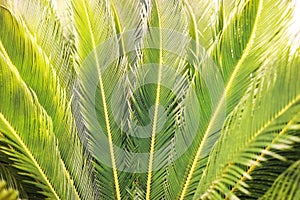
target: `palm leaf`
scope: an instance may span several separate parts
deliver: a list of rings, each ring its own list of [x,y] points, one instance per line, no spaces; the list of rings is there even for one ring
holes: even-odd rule
[[[52,119],[54,127],[53,130],[58,139],[60,152],[61,153],[65,164],[75,180],[76,187],[82,188],[79,182],[85,181],[87,186],[91,186],[91,178],[88,174],[89,169],[86,164],[87,160],[83,156],[83,152],[74,124],[71,114],[70,106],[67,101],[65,89],[60,87],[60,83],[55,72],[55,69],[46,53],[39,44],[33,39],[34,37],[26,27],[25,22],[20,18],[12,13],[9,9],[2,7],[1,18],[1,24],[9,29],[14,30],[13,34],[9,35],[6,31],[1,32],[1,41],[5,44],[1,50],[2,54],[7,54],[7,58],[17,67],[21,76],[29,87],[33,89],[36,93],[40,103]],[[85,187],[85,191],[83,193],[83,189],[79,189],[83,196],[92,196],[93,192],[91,188]],[[11,48],[10,42],[13,41],[18,45]],[[31,73],[28,69],[33,70],[35,76],[30,76],[27,74]],[[13,24],[18,24],[18,29],[11,28]],[[28,55],[23,50],[24,47],[28,49]],[[85,174],[86,178],[82,178],[83,173]],[[51,96],[52,102],[47,97]],[[24,55],[21,58],[20,55]]]
[[[74,0],[58,1],[41,0],[15,1],[0,0],[0,175],[14,188],[20,190],[20,198],[43,199],[218,199],[276,198],[294,198],[297,193],[299,153],[299,73],[299,27],[292,31],[294,6],[291,0],[239,0],[235,1],[193,0],[178,1],[172,0]]]
[[[252,60],[258,56],[260,57],[267,53],[270,47],[267,45],[275,45],[269,42],[272,39],[283,43],[276,43],[276,45],[285,45],[284,40],[277,34],[279,30],[286,30],[286,23],[290,15],[290,8],[288,2],[282,2],[279,7],[271,8],[274,2],[263,1],[248,1],[243,4],[242,9],[237,9],[233,20],[224,29],[218,44],[218,48],[212,51],[212,56],[219,59],[214,61],[220,66],[220,70],[224,83],[224,91],[219,95],[219,99],[214,106],[213,104],[211,114],[204,113],[208,118],[207,124],[202,125],[203,129],[199,134],[201,141],[197,144],[195,150],[191,153],[194,157],[188,165],[185,165],[188,169],[185,175],[185,184],[183,184],[180,196],[182,199],[187,195],[193,195],[188,191],[194,191],[198,181],[201,176],[203,168],[206,164],[204,160],[208,155],[209,149],[211,149],[217,138],[223,124],[221,121],[225,112],[230,113],[238,103],[251,80],[251,74],[261,66],[259,58],[256,63]],[[271,20],[269,20],[270,15],[274,15]],[[237,27],[236,23],[241,23]],[[266,28],[271,30],[266,32]],[[276,13],[273,9],[277,9]],[[248,25],[244,21],[249,22]],[[240,34],[235,34],[240,31]],[[179,166],[183,164],[180,162]]]
[[[51,1],[42,0],[24,1],[17,1],[8,1],[5,6],[7,7],[20,18],[22,19],[24,28],[26,28],[31,35],[33,35],[36,42],[43,50],[44,54],[47,56],[57,75],[63,88],[68,88],[67,92],[70,92],[73,86],[74,82],[74,71],[73,67],[74,57],[73,53],[74,49],[74,37],[71,31],[73,31],[73,27],[68,27],[64,25],[69,21],[70,16],[66,16],[66,13],[71,13],[64,11],[64,19],[61,15],[58,9],[55,9]],[[68,3],[69,2],[65,1],[65,7],[67,7]],[[61,3],[63,1],[57,1]]]
[[[290,127],[297,124],[299,119],[299,85],[287,84],[285,80],[296,81],[299,74],[299,70],[297,66],[299,62],[299,56],[292,56],[288,61],[281,56],[271,65],[266,61],[259,70],[256,77],[239,105],[233,112],[225,126],[224,132],[214,149],[207,167],[207,171],[200,182],[198,188],[198,194],[203,194],[201,198],[222,198],[224,194],[230,198],[235,196],[230,193],[236,189],[228,190],[232,185],[247,193],[247,186],[242,182],[246,179],[251,177],[252,169],[265,159],[264,157],[267,155],[283,160],[283,157],[273,152],[273,150],[282,150],[290,147],[293,142],[299,142],[299,138],[292,135],[288,136],[291,131]],[[270,99],[275,94],[278,98],[270,103]],[[281,51],[285,56],[289,51],[284,52],[281,48]],[[233,137],[234,139],[229,139],[226,137]],[[251,168],[246,171],[247,166]]]
[[[267,192],[261,199],[283,199],[281,198],[288,199],[292,199],[299,196],[299,179],[300,178],[299,173],[300,172],[299,165],[299,161],[298,161],[293,164],[277,178],[272,186]]]
[[[61,159],[56,143],[56,139],[54,134],[51,120],[43,108],[39,104],[35,94],[30,90],[21,78],[15,67],[11,62],[8,57],[1,52],[1,94],[8,98],[1,98],[0,130],[2,134],[1,141],[10,145],[9,147],[2,146],[1,151],[9,156],[15,161],[14,164],[19,169],[24,170],[24,174],[33,178],[37,182],[30,182],[43,190],[42,194],[49,198],[58,199],[64,198],[79,199],[78,193],[72,180]],[[18,113],[12,111],[10,108],[16,105],[19,105]],[[3,87],[3,83],[11,85],[9,87]],[[29,116],[26,120],[22,116]],[[25,121],[28,120],[33,123]]]
[[[1,153],[0,158],[1,158],[0,171],[0,180],[4,180],[6,182],[7,186],[16,190],[19,192],[19,196],[24,198],[28,198],[28,196],[19,178],[16,178],[19,176],[12,166],[11,167],[12,163],[7,156]],[[24,181],[24,176],[23,179]]]
[[[188,84],[183,79],[185,75],[184,72],[184,64],[179,57],[172,52],[168,52],[164,49],[174,50],[174,46],[178,43],[177,51],[184,50],[186,41],[177,41],[178,35],[187,33],[187,28],[185,25],[185,16],[182,10],[182,4],[174,1],[151,1],[151,14],[149,15],[148,22],[149,29],[143,39],[142,57],[134,74],[135,80],[135,84],[141,87],[136,87],[134,95],[134,103],[135,110],[140,109],[139,113],[135,112],[136,117],[145,128],[144,133],[134,130],[138,134],[148,134],[149,139],[136,141],[139,147],[139,153],[149,149],[149,157],[142,162],[148,162],[147,166],[142,165],[139,169],[142,172],[147,172],[136,177],[137,183],[142,191],[144,190],[144,199],[160,199],[167,195],[168,188],[170,187],[169,183],[164,184],[164,180],[167,175],[166,169],[157,166],[163,166],[170,162],[171,150],[166,142],[173,137],[177,119],[175,116],[181,112],[177,102],[180,96],[174,96],[174,92],[179,91],[179,88],[185,88],[184,84]],[[172,74],[172,78],[167,77],[167,70]],[[164,119],[165,116],[162,112],[168,113],[167,119]],[[161,111],[163,105],[165,111]],[[173,5],[174,9],[168,6]],[[175,99],[175,103],[171,101]],[[171,69],[164,69],[166,67]]]
[[[122,145],[125,149],[134,147],[126,141],[127,136],[122,133],[122,129],[114,120],[113,111],[109,104],[112,100],[113,91],[117,83],[118,78],[127,77],[126,70],[135,65],[138,52],[134,47],[139,45],[139,41],[144,31],[144,25],[142,13],[146,15],[144,10],[144,4],[140,5],[136,0],[129,4],[122,1],[116,2],[112,1],[99,3],[95,2],[96,8],[85,2],[76,2],[73,2],[75,13],[75,22],[78,32],[78,51],[82,66],[78,71],[80,86],[81,103],[83,114],[90,139],[90,151],[97,161],[95,166],[98,174],[100,189],[104,198],[110,198],[113,194],[117,199],[126,197],[126,190],[120,190],[120,185],[127,188],[126,184],[131,181],[131,174],[124,173],[118,171],[126,160],[126,155],[124,162],[123,153],[116,147]],[[125,11],[128,12],[126,8],[133,11],[131,14],[134,21],[124,18]],[[90,105],[95,105],[98,115],[96,116],[91,115],[94,108],[90,108]],[[96,86],[99,81],[99,88],[96,88],[96,103],[93,102],[95,97],[93,91],[94,86]],[[133,35],[123,34],[126,29],[133,29]],[[89,28],[86,32],[82,27],[89,23]],[[103,163],[103,158],[109,155],[107,163]],[[119,96],[113,98],[122,99],[121,94],[116,94]],[[128,43],[128,39],[133,40],[133,45]],[[97,76],[92,75],[94,70],[98,72]],[[108,138],[107,142],[101,138],[101,136]],[[107,26],[103,30],[103,23]],[[112,81],[111,76],[117,78]],[[110,66],[106,70],[106,64]],[[112,166],[111,170],[107,165]],[[108,48],[111,53],[107,53]],[[130,59],[132,54],[134,59]],[[127,119],[122,119],[122,123]],[[98,123],[101,127],[96,127]],[[104,142],[101,146],[100,141]],[[96,81],[93,84],[91,80]],[[130,87],[124,89],[130,90]],[[113,58],[113,62],[109,63]],[[98,132],[102,128],[103,131]],[[109,181],[114,179],[114,182]],[[128,163],[127,166],[132,164]]]
[[[98,161],[96,168],[98,172],[98,176],[100,189],[104,198],[108,198],[112,196],[118,199],[121,199],[121,195],[119,183],[119,178],[116,166],[115,154],[112,139],[112,134],[115,134],[111,127],[107,102],[107,90],[105,90],[103,77],[101,69],[101,65],[106,58],[98,57],[105,54],[98,54],[96,50],[98,45],[99,45],[115,33],[111,12],[107,1],[100,2],[94,1],[89,3],[83,0],[81,1],[72,1],[72,5],[74,9],[74,19],[76,31],[76,44],[81,66],[76,69],[79,77],[80,87],[80,93],[85,95],[81,103],[85,107],[83,111],[83,116],[87,122],[86,126],[89,131],[89,136],[91,139],[88,145],[91,152]],[[99,138],[99,130],[92,128],[99,124],[93,115],[90,120],[88,114],[92,113],[85,108],[92,103],[86,99],[90,97],[93,102],[93,98],[95,98],[94,93],[90,94],[91,87],[86,87],[85,84],[90,82],[91,77],[86,77],[95,70],[97,71],[94,81],[97,87],[97,82],[99,82],[99,87],[100,103],[97,105],[101,105],[103,113],[101,120],[109,141],[109,150],[110,160],[112,168],[101,165],[101,154],[98,149],[99,145],[96,138]],[[96,68],[88,65],[89,60],[88,56],[91,52],[90,60],[94,61]],[[92,95],[91,97],[86,96],[89,94]],[[110,180],[114,180],[112,185]],[[84,60],[88,60],[87,62],[83,62]],[[86,29],[86,25],[89,27]],[[115,49],[111,51],[113,53]]]
[[[186,9],[187,14],[190,21],[189,30],[190,28],[190,37],[194,40],[199,43],[200,46],[207,50],[211,47],[213,43],[215,43],[218,35],[220,31],[218,25],[219,21],[218,12],[218,5],[216,1],[212,1],[202,0],[198,1],[194,0],[187,0],[183,2]]]

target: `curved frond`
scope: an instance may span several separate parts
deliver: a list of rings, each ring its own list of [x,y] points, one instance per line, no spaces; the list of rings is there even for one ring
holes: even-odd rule
[[[118,199],[121,199],[121,195],[119,181],[119,177],[117,169],[112,139],[113,130],[111,128],[111,120],[108,113],[107,94],[107,90],[104,86],[103,73],[101,70],[101,65],[109,57],[99,57],[103,55],[97,52],[97,47],[106,40],[112,37],[116,37],[111,13],[107,1],[89,1],[81,0],[79,1],[75,0],[71,2],[74,12],[74,20],[76,31],[75,40],[77,51],[79,58],[79,65],[77,70],[80,86],[80,103],[83,107],[82,114],[86,122],[85,124],[88,130],[89,143],[88,145],[91,153],[99,163],[95,167],[98,172],[97,173],[101,194],[105,198],[109,198],[113,196]],[[92,89],[86,86],[91,80],[95,81],[95,86],[99,85],[100,103],[103,110],[101,121],[103,122],[104,132],[106,132],[109,139],[109,150],[110,160],[112,168],[101,165],[101,154],[97,148],[99,148],[99,140],[97,141],[102,130],[92,128],[98,125],[97,116],[88,117],[90,112],[87,107],[91,105],[95,107],[95,103],[89,102],[94,100],[96,91],[91,91]],[[90,73],[96,73],[95,80],[89,77]],[[110,53],[114,53],[115,47]],[[93,62],[92,66],[89,62]]]
[[[207,50],[215,43],[220,32],[220,28],[217,24],[221,23],[220,19],[218,16],[218,5],[217,1],[211,0],[184,0],[184,6],[190,21],[189,28],[189,33],[192,39],[199,43],[200,46]]]
[[[217,50],[213,50],[211,53],[215,60],[216,65],[218,66],[224,82],[224,89],[217,97],[216,104],[211,106],[211,110],[203,114],[208,120],[200,127],[198,141],[195,145],[192,153],[193,157],[187,166],[187,172],[185,176],[185,184],[183,184],[180,196],[182,200],[187,195],[193,195],[193,192],[197,186],[201,176],[203,168],[207,163],[206,159],[208,155],[209,151],[217,140],[219,134],[223,124],[220,120],[226,116],[232,111],[239,102],[251,81],[251,77],[256,70],[261,67],[261,62],[272,54],[270,51],[276,45],[280,49],[284,49],[288,40],[284,36],[288,26],[287,22],[291,21],[291,8],[289,2],[285,1],[275,5],[273,1],[261,1],[247,1],[241,3],[242,7],[234,12],[235,16],[228,26],[226,26],[217,45]],[[275,58],[277,52],[273,52]],[[272,16],[270,21],[270,14]]]
[[[39,102],[43,108],[52,119],[53,125],[53,131],[59,141],[58,146],[63,159],[64,163],[74,179],[76,187],[78,187],[81,195],[91,198],[94,192],[91,182],[91,177],[89,171],[88,162],[83,153],[83,148],[77,135],[77,131],[73,120],[68,96],[66,91],[67,87],[62,86],[50,58],[46,53],[48,52],[44,50],[45,46],[42,46],[34,39],[35,35],[28,30],[26,25],[22,18],[8,8],[2,6],[0,15],[1,19],[1,26],[6,28],[0,31],[1,46],[0,51],[6,58],[7,62],[10,62],[17,68],[18,72],[24,81],[35,93]],[[81,185],[82,181],[86,183],[86,186]],[[17,45],[11,46],[11,42],[15,43]],[[11,30],[11,33],[5,31],[6,29]],[[25,47],[28,51],[23,51]],[[52,101],[48,101],[50,97]]]
[[[205,172],[199,184],[197,193],[203,198],[214,198],[219,199],[225,196],[229,198],[236,198],[232,192],[237,189],[248,194],[247,188],[252,186],[244,183],[245,179],[251,179],[252,168],[266,160],[265,156],[270,156],[282,160],[286,159],[276,152],[280,150],[291,148],[293,143],[300,141],[298,137],[289,134],[293,133],[293,126],[299,124],[299,111],[300,89],[299,84],[290,84],[286,80],[295,83],[299,76],[299,55],[291,55],[287,61],[283,56],[290,52],[287,50],[283,52],[281,48],[282,55],[275,59],[272,65],[267,61],[263,63],[261,68],[256,72],[255,77],[244,97],[229,117],[224,127],[224,131],[220,139],[214,148]],[[277,99],[271,98],[276,95]]]
[[[14,162],[15,167],[23,171],[23,174],[33,178],[37,182],[30,182],[43,190],[41,194],[53,199],[80,199],[78,193],[69,173],[66,169],[56,144],[56,139],[53,133],[53,127],[51,119],[40,105],[34,93],[26,85],[13,65],[1,51],[0,57],[1,67],[1,79],[0,83],[1,87],[1,94],[7,98],[1,98],[0,128],[2,134],[0,140],[4,143],[9,144],[9,147],[1,146],[1,151],[9,156]],[[13,112],[15,107],[17,104],[18,112]],[[4,87],[4,84],[11,86],[9,87]],[[27,118],[22,117],[27,116]]]
[[[11,165],[12,162],[7,159],[9,159],[5,154],[1,153],[0,156],[1,160],[0,167],[0,180],[4,180],[6,182],[7,186],[16,190],[19,192],[19,197],[22,198],[27,198],[28,200],[28,196],[25,190],[26,190],[22,184],[17,177],[19,176],[16,171],[13,168]]]
[[[179,122],[177,117],[183,109],[179,102],[183,96],[187,89],[186,74],[184,70],[185,64],[182,60],[186,58],[182,53],[188,45],[188,41],[180,40],[184,38],[188,31],[186,24],[187,19],[183,10],[183,6],[180,2],[172,1],[157,1],[151,1],[151,12],[149,12],[148,23],[149,29],[143,39],[142,52],[142,57],[138,64],[136,71],[133,71],[135,79],[133,85],[139,85],[135,89],[133,98],[134,102],[133,106],[136,111],[134,112],[139,122],[145,126],[144,131],[139,133],[140,130],[132,130],[138,134],[147,134],[150,139],[137,141],[139,151],[142,152],[148,149],[149,157],[143,162],[148,162],[147,166],[141,166],[139,170],[148,172],[137,177],[137,183],[143,186],[145,191],[144,196],[145,199],[158,199],[170,197],[170,191],[171,184],[165,181],[168,175],[167,169],[158,166],[164,166],[170,162],[175,154],[172,150],[170,142],[175,136],[175,132],[179,130],[177,126]]]
[[[272,186],[261,199],[272,199],[276,200],[283,199],[292,199],[296,197],[299,197],[300,193],[299,183],[300,181],[300,162],[298,161],[293,164],[277,178]]]
[[[295,23],[295,0],[72,0],[0,0],[0,179],[6,180],[8,185],[20,192],[19,198],[42,199],[156,199],[244,199],[295,198],[299,193],[300,117],[299,50],[300,26]]]
[[[48,0],[34,1],[22,1],[15,0],[7,2],[6,7],[23,22],[20,27],[27,29],[27,34],[32,36],[39,47],[48,58],[48,59],[56,73],[62,87],[69,89],[65,92],[70,96],[74,82],[74,65],[76,64],[74,60],[74,37],[72,33],[73,29],[72,25],[69,23],[67,28],[64,21],[65,20],[70,22],[69,16],[63,20],[60,16],[60,11],[54,7],[53,2]],[[70,10],[65,10],[64,15],[70,14]],[[66,5],[68,9],[68,1],[64,1]],[[62,4],[62,1],[57,1]]]

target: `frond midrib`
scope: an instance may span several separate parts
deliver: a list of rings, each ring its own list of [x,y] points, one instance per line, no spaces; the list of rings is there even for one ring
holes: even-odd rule
[[[160,33],[160,39],[159,37],[160,43],[159,62],[158,74],[158,78],[157,82],[158,82],[156,93],[155,107],[154,110],[153,123],[151,137],[151,142],[149,156],[149,160],[148,173],[146,191],[146,200],[150,200],[151,186],[152,179],[152,175],[155,147],[156,131],[158,120],[158,113],[160,98],[161,86],[162,66],[163,61],[162,48],[162,38]],[[154,0],[156,11],[157,12],[158,26],[161,27],[161,21],[159,12],[158,8],[158,4],[156,0]]]
[[[247,142],[248,144],[250,143],[257,138],[258,135],[262,134],[264,130],[270,126],[275,120],[282,116],[286,112],[295,104],[300,100],[300,95],[298,95],[287,104],[287,105],[277,112],[277,114],[273,117],[262,127],[259,130],[255,132],[251,138],[252,139]],[[222,171],[220,174],[222,174],[226,172],[231,165],[227,165]],[[249,176],[248,171],[252,171],[255,169],[251,169],[253,166],[248,169],[247,173]],[[240,180],[243,179],[244,179],[247,177],[243,178],[245,176],[243,175]],[[254,165],[255,167],[258,165]],[[282,134],[284,133],[282,132],[281,132]],[[279,136],[278,134],[277,138]],[[273,142],[275,140],[274,138]],[[246,146],[246,144],[243,145]],[[267,146],[266,148],[268,148]]]
[[[259,158],[266,156],[267,155],[263,152],[265,151],[269,151],[271,148],[271,144],[275,144],[274,143],[277,139],[288,131],[288,127],[294,123],[296,122],[296,120],[298,117],[296,114],[287,124],[284,129],[281,130],[272,141],[270,145],[266,146],[265,148],[260,155]],[[283,115],[285,111],[286,111],[290,108],[296,103],[300,100],[300,95],[298,95],[295,99],[290,102],[282,111],[283,112],[279,112],[279,114],[269,121],[267,125],[261,129],[256,132],[255,135],[256,136],[263,132],[263,130],[267,128],[270,124],[282,115]],[[249,175],[259,166],[259,164],[260,163],[264,161],[261,159],[256,159],[255,163],[258,163],[258,164],[258,165],[253,165],[247,170],[246,174]],[[248,178],[247,177],[246,175],[243,175],[237,183],[236,186],[231,189],[231,192],[233,192],[237,190],[237,185],[238,187],[239,183],[244,181]],[[300,114],[300,112],[297,113]]]
[[[92,42],[93,50],[93,54],[95,58],[97,70],[99,81],[101,95],[103,104],[105,121],[108,138],[109,143],[110,153],[112,164],[112,168],[113,172],[116,195],[118,200],[121,200],[121,196],[119,184],[118,175],[117,171],[115,158],[113,145],[112,136],[109,118],[105,92],[104,90],[104,86],[101,74],[100,66],[96,50],[97,46],[96,45],[95,38],[89,18],[90,18],[88,12],[87,8],[86,3],[87,2],[83,1],[84,13],[85,13],[88,24],[88,29],[90,33]]]
[[[6,119],[3,115],[4,114],[0,113],[0,117],[7,127],[17,140],[17,141],[20,145],[20,146],[25,152],[29,158],[31,160],[41,176],[49,188],[50,190],[57,200],[60,200],[60,198],[58,194],[56,192],[53,185],[50,182],[47,177],[45,173],[42,169],[41,167],[36,160],[31,152],[26,145],[19,136],[14,129]]]
[[[6,62],[12,71],[19,77],[22,82],[21,83],[23,84],[24,88],[28,94],[30,92],[26,84],[19,74],[14,65],[11,61],[9,56],[5,50],[5,49],[0,39],[0,54]],[[66,175],[69,179],[71,177],[68,170],[66,168],[65,163],[61,160],[62,162],[61,162]],[[78,192],[75,185],[72,184],[72,186],[77,197],[77,199],[80,199]],[[38,164],[33,155],[31,154],[27,154],[32,156],[29,158],[35,159],[33,160],[37,163],[34,164]],[[22,143],[26,148],[26,152],[28,151],[30,152],[26,145],[22,142]],[[42,106],[41,108],[46,114],[48,116],[47,112]],[[52,185],[51,186],[51,190],[55,191]],[[21,139],[18,135],[18,139],[21,141],[22,141]],[[11,127],[13,131],[14,130],[12,126],[8,126]],[[4,118],[6,122],[7,121],[8,122],[5,118]],[[15,134],[16,134],[16,132],[12,132]],[[46,180],[48,180],[47,177],[46,178],[45,176]],[[4,116],[0,113],[3,117],[5,117]],[[50,119],[52,118],[50,117],[49,117]],[[45,173],[42,174],[45,175]],[[57,196],[59,195],[54,195]],[[59,158],[61,159],[61,157]],[[59,197],[58,199],[60,199]],[[60,157],[60,154],[59,155]],[[49,183],[50,185],[50,182]]]
[[[259,1],[259,2],[257,14],[254,23],[253,27],[249,40],[245,49],[241,57],[235,67],[233,73],[232,73],[223,93],[212,116],[208,126],[200,144],[200,145],[194,158],[190,169],[181,193],[179,198],[180,200],[184,200],[184,198],[186,194],[194,172],[197,164],[197,161],[204,147],[205,142],[208,137],[213,124],[215,120],[219,114],[222,110],[222,106],[223,106],[228,92],[232,86],[236,75],[242,66],[242,64],[246,58],[252,46],[253,42],[255,38],[255,33],[257,29],[258,20],[260,16],[260,14],[262,10],[262,0]]]

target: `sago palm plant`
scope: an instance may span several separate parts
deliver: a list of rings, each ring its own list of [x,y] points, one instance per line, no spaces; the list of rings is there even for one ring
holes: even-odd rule
[[[296,26],[295,6],[292,0],[58,0],[0,0],[0,178],[6,181],[9,186],[18,190],[20,199],[60,199],[64,200],[83,199],[254,199],[300,199],[300,47],[299,38],[300,28]]]

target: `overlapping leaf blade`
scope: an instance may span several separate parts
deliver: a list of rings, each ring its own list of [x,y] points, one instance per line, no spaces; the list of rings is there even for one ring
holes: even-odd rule
[[[291,55],[287,60],[283,55],[289,55],[289,48],[285,50],[281,49],[282,56],[275,58],[271,65],[268,59],[263,63],[261,68],[256,72],[255,77],[244,97],[228,119],[220,139],[216,145],[209,160],[209,164],[206,169],[207,170],[200,182],[198,188],[199,195],[202,194],[202,198],[221,198],[225,196],[233,198],[232,192],[238,189],[247,193],[247,186],[243,182],[250,177],[254,167],[264,160],[266,155],[283,160],[285,159],[273,150],[283,150],[287,148],[291,148],[294,142],[299,142],[299,138],[288,134],[294,132],[289,128],[298,123],[299,101],[299,84],[287,84],[286,79],[295,83],[299,76],[299,59],[298,55]],[[238,187],[230,191],[231,187]],[[276,95],[276,99],[271,97]],[[248,171],[247,166],[251,168]]]
[[[1,7],[1,26],[6,28],[1,30],[1,41],[3,42],[3,46],[1,52],[6,55],[7,53],[7,59],[11,61],[17,68],[22,78],[36,94],[42,107],[43,107],[52,119],[53,126],[53,130],[59,142],[59,149],[67,169],[75,180],[75,184],[83,198],[92,197],[94,192],[92,188],[92,181],[87,163],[88,162],[83,153],[83,148],[79,140],[72,116],[69,100],[66,90],[68,87],[60,84],[60,80],[56,73],[54,64],[49,57],[44,49],[47,48],[34,39],[34,35],[28,30],[25,23],[20,16],[7,7]],[[83,188],[79,182],[87,182]],[[16,45],[14,46],[10,46],[13,41]],[[10,30],[12,33],[7,32],[4,30]],[[23,50],[27,48],[27,53]],[[52,101],[48,101],[50,97]]]

